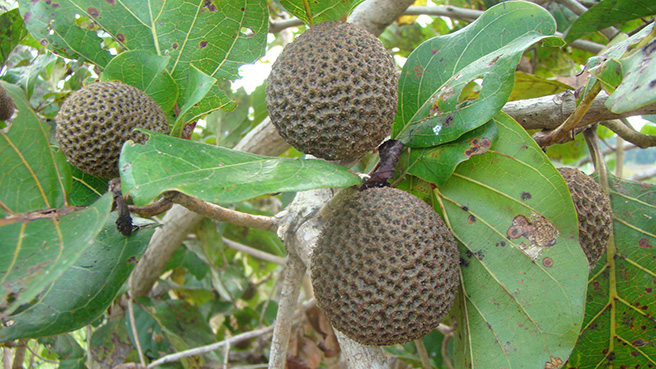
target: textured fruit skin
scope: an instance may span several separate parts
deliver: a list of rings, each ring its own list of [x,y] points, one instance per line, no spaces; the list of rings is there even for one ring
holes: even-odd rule
[[[595,180],[578,169],[572,168],[559,168],[558,170],[563,177],[569,189],[577,212],[579,227],[579,242],[588,260],[591,270],[606,251],[610,235],[613,231],[612,210],[609,198],[603,192],[602,188]]]
[[[424,336],[440,324],[452,307],[459,283],[459,256],[456,242],[443,221],[433,209],[415,196],[401,190],[386,187],[367,189],[344,198],[331,214],[312,255],[312,281],[318,305],[335,328],[361,344],[381,346],[406,343]]]
[[[165,114],[156,102],[141,90],[121,82],[111,81],[109,82],[96,82],[74,92],[66,99],[56,117],[56,138],[70,163],[85,173],[104,178],[119,177],[118,163],[121,147],[125,141],[130,140],[144,144],[147,136],[133,128],[141,128],[161,133],[169,133],[169,126]]]
[[[13,115],[15,107],[13,99],[8,94],[5,88],[0,85],[0,120],[5,120],[9,119]]]
[[[372,150],[390,133],[397,107],[397,74],[393,58],[384,48],[381,41],[364,29],[353,24],[336,22],[324,22],[307,30],[285,48],[273,65],[267,81],[266,100],[270,118],[284,140],[300,151],[328,160],[351,161]]]

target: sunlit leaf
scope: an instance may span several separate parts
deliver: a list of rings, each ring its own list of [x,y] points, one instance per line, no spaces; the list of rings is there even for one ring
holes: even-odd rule
[[[120,54],[112,59],[107,65],[101,76],[101,80],[106,81],[117,80],[137,88],[144,92],[156,101],[165,112],[173,108],[177,100],[178,92],[177,85],[166,69],[166,67],[170,60],[169,56],[160,56],[150,53],[139,51],[129,51]]]
[[[190,1],[178,0],[159,2],[135,0],[86,2],[78,0],[60,0],[55,2],[20,0],[20,11],[31,34],[47,48],[65,57],[86,59],[105,69],[112,58],[114,50],[110,50],[102,37],[103,32],[111,36],[120,50],[145,52],[162,57],[169,57],[167,70],[179,88],[178,106],[184,106],[192,95],[196,96],[196,91],[187,91],[188,72],[193,66],[214,79],[238,79],[238,68],[243,64],[253,62],[264,53],[267,38],[268,16],[266,2],[259,0],[213,1],[199,0]],[[198,112],[193,116],[231,105],[230,99],[215,86],[214,92],[198,105],[208,111]]]
[[[326,21],[332,21],[341,19],[345,15],[353,8],[364,0],[325,0],[321,1],[307,0],[280,0],[279,2],[284,8],[307,24],[317,24]]]
[[[567,32],[564,40],[569,43],[590,33],[631,20],[643,17],[648,17],[656,14],[656,4],[651,0],[602,0],[583,13],[574,23]]]
[[[554,19],[543,7],[527,2],[505,2],[489,9],[473,23],[454,33],[433,38],[420,45],[409,57],[404,66],[399,82],[399,106],[391,137],[404,141],[406,145],[414,148],[434,146],[451,141],[490,120],[507,102],[513,87],[515,69],[525,49],[537,42],[546,39],[553,43],[560,39],[547,37],[554,34],[556,26]],[[475,79],[482,85],[479,97],[474,100],[459,101],[463,88]]]
[[[614,215],[614,239],[609,244],[607,256],[602,257],[592,272],[588,286],[587,305],[582,334],[566,368],[582,369],[607,367],[646,368],[656,365],[656,323],[653,318],[656,314],[656,305],[653,301],[656,297],[656,186],[610,177],[612,207]]]
[[[0,81],[14,101],[17,109],[8,133],[0,129],[0,189],[0,217],[41,209],[61,207],[65,205],[65,192],[71,186],[69,169],[62,152],[52,152],[49,141],[50,135],[50,128],[39,119],[20,88]]]
[[[328,163],[321,160],[268,157],[228,149],[154,133],[149,133],[151,136],[146,145],[140,145],[129,142],[124,144],[119,163],[124,193],[130,193],[136,205],[145,205],[165,191],[175,190],[214,203],[225,203],[241,201],[265,194],[290,191],[300,191],[328,187],[346,187],[360,183],[359,177],[342,166]]]
[[[23,21],[20,16],[18,9],[14,9],[0,14],[0,66],[4,65],[5,62],[10,53],[27,34],[27,31],[24,26]]]
[[[42,213],[42,219],[0,223],[0,238],[3,246],[0,250],[0,304],[0,317],[5,319],[21,305],[28,303],[35,303],[46,293],[45,288],[62,277],[80,258],[92,244],[107,221],[113,198],[109,195],[105,195],[92,206],[79,210],[68,208],[63,209],[59,215],[53,212]],[[8,339],[4,330],[0,330],[0,342]],[[32,217],[39,215],[34,213]]]
[[[98,318],[107,309],[123,286],[139,258],[143,254],[154,229],[142,228],[134,232],[128,237],[122,236],[115,227],[116,213],[108,222],[75,264],[70,267],[57,281],[47,288],[30,307],[10,317],[14,323],[0,332],[4,340],[9,340],[28,337],[32,338],[54,335],[72,331],[83,327]]]
[[[562,92],[573,89],[572,87],[559,81],[521,72],[515,72],[514,86],[508,101],[511,101],[533,98],[556,94]]]
[[[59,360],[59,364],[58,369],[86,369],[86,353],[75,339],[74,337],[68,334],[67,334],[39,339],[39,343],[43,345],[51,353],[55,355]]]
[[[106,192],[108,188],[108,180],[101,178],[89,175],[74,167],[70,166],[73,182],[71,191],[69,195],[69,201],[71,206],[86,206],[90,205],[94,202]]]
[[[454,351],[456,368],[544,368],[552,357],[563,362],[567,359],[576,341],[584,313],[588,265],[578,242],[577,218],[566,184],[546,156],[519,124],[504,114],[494,119],[498,130],[498,140],[486,154],[474,156],[457,167],[453,175],[435,190],[435,207],[441,210],[459,242],[461,253],[462,285],[453,313],[457,320]]]

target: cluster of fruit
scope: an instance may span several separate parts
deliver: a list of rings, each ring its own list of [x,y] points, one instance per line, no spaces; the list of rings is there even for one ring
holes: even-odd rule
[[[393,345],[418,339],[437,327],[450,311],[459,287],[459,251],[454,236],[433,208],[409,193],[388,187],[348,191],[326,205],[333,208],[312,257],[311,269],[317,302],[335,328],[364,345]],[[355,25],[338,22],[326,22],[312,27],[287,46],[273,66],[266,89],[268,109],[272,122],[285,140],[300,151],[325,159],[348,163],[375,149],[390,133],[397,107],[397,71],[393,59],[377,38]],[[56,118],[56,138],[71,164],[92,175],[107,178],[118,177],[118,159],[122,144],[129,139],[143,143],[145,136],[133,128],[140,128],[167,133],[169,126],[165,115],[157,104],[142,91],[119,82],[97,82],[73,93],[65,102]],[[580,241],[592,267],[603,253],[611,230],[610,205],[598,184],[580,171],[564,168],[561,173],[568,183],[578,212],[580,227]]]

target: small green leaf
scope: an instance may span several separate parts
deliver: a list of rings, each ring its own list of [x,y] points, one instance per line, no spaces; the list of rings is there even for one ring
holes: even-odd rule
[[[602,0],[583,13],[574,23],[567,32],[564,40],[569,43],[580,38],[585,36],[590,33],[631,20],[643,17],[648,17],[656,14],[656,4],[651,0]]]
[[[320,23],[326,21],[332,21],[339,20],[358,4],[365,0],[325,0],[321,1],[305,0],[279,0],[280,4],[288,11],[300,19],[305,23],[311,25]]]
[[[486,154],[474,156],[457,167],[453,175],[435,190],[435,206],[440,209],[460,244],[462,279],[461,290],[453,311],[458,325],[454,344],[455,368],[544,368],[552,357],[565,362],[576,342],[584,312],[588,270],[587,261],[578,242],[577,216],[566,184],[549,160],[523,128],[504,113],[495,118],[499,139]]]
[[[5,62],[11,52],[28,33],[24,26],[23,21],[19,13],[18,9],[14,9],[0,14],[0,66],[4,65]]]
[[[656,306],[653,301],[656,295],[656,186],[638,182],[622,180],[615,177],[609,178],[611,200],[614,218],[614,239],[609,243],[607,257],[602,257],[591,274],[588,288],[586,314],[580,338],[570,359],[567,368],[587,369],[604,367],[633,368],[653,366],[656,362],[655,334],[656,328],[653,317],[656,316]]]
[[[170,56],[159,56],[151,53],[140,51],[127,51],[116,56],[109,62],[101,75],[101,80],[106,81],[117,80],[137,88],[146,93],[158,103],[164,112],[167,112],[173,108],[177,100],[178,94],[178,88],[176,83],[166,69],[166,67],[170,60]]]
[[[145,205],[164,192],[174,190],[214,203],[223,203],[236,202],[271,193],[291,191],[302,191],[319,188],[332,187],[346,187],[360,183],[360,179],[356,174],[341,166],[314,159],[298,159],[267,157],[223,148],[149,132],[151,137],[145,145],[138,145],[129,141],[123,147],[119,163],[124,193],[130,194],[137,205]]]
[[[431,147],[454,140],[463,134],[489,121],[506,103],[513,88],[514,72],[524,50],[538,41],[550,40],[549,36],[554,34],[556,27],[555,21],[543,7],[527,2],[506,2],[491,8],[475,21],[463,29],[451,34],[433,38],[420,45],[409,57],[404,66],[399,83],[399,106],[391,137],[404,141],[411,148]],[[474,100],[459,101],[463,87],[478,79],[482,87],[478,98]],[[550,38],[553,43],[560,39]]]
[[[591,69],[590,71],[599,81],[602,85],[602,87],[609,95],[614,93],[616,89],[622,81],[623,77],[623,70],[621,62],[615,59],[609,59],[603,64],[597,68]]]
[[[111,195],[104,195],[93,206],[80,210],[65,207],[59,215],[52,213],[34,213],[26,216],[25,220],[5,223],[0,228],[0,238],[3,244],[0,254],[0,317],[4,319],[11,314],[20,306],[28,303],[32,304],[41,299],[47,286],[58,280],[75,264],[91,245],[107,221],[111,209],[112,199]],[[0,332],[0,342],[9,339],[3,328]],[[42,219],[28,220],[27,216],[34,218],[40,214]]]
[[[494,119],[478,128],[468,132],[455,141],[442,145],[425,149],[414,149],[405,157],[400,160],[402,167],[407,166],[406,172],[425,180],[434,184],[439,185],[446,181],[458,164],[467,160],[474,155],[480,155],[485,154],[496,140],[497,136],[497,131]]]
[[[71,267],[49,287],[45,293],[41,294],[36,302],[26,309],[10,317],[14,324],[0,331],[3,340],[49,336],[72,331],[81,328],[97,319],[111,304],[136,265],[137,260],[143,253],[154,230],[143,227],[128,237],[121,235],[116,228],[116,214],[115,213],[75,264]]]
[[[71,186],[69,167],[62,152],[53,152],[49,145],[50,129],[45,123],[41,122],[20,88],[0,81],[16,104],[17,112],[7,134],[4,129],[0,131],[0,189],[0,217],[27,212],[39,209],[63,207],[66,203],[65,194]]]
[[[225,93],[216,87],[217,80],[201,71],[192,65],[190,65],[186,83],[187,93],[186,101],[182,107],[172,131],[171,135],[178,138],[181,134],[185,123],[196,118],[193,114],[186,114],[195,106],[202,100],[203,100],[211,89],[215,89],[224,94]],[[218,101],[228,101],[227,95],[224,97],[219,97]],[[219,105],[215,109],[223,108]],[[206,109],[201,108],[200,110],[205,111]]]
[[[656,102],[656,60],[653,53],[656,52],[656,39],[652,41],[631,55],[619,61],[624,72],[623,79],[615,91],[609,97],[605,104],[613,113],[622,113],[636,109],[654,102]]]

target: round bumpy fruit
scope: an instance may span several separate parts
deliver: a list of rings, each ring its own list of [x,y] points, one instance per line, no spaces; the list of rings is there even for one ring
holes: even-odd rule
[[[401,190],[386,187],[374,188],[348,195],[339,199],[328,219],[312,257],[312,281],[318,305],[335,328],[361,344],[382,346],[406,343],[424,336],[439,325],[451,309],[457,291],[459,279],[459,256],[455,240],[443,221],[432,208],[415,196]]]
[[[273,65],[266,86],[266,101],[271,120],[285,140],[300,151],[325,159],[348,161],[356,159],[365,153],[374,150],[390,132],[397,107],[397,75],[394,60],[379,40],[363,28],[349,23],[325,22],[312,27],[287,46]]]
[[[0,120],[5,120],[9,119],[13,115],[15,108],[13,99],[8,94],[5,88],[0,85]]]
[[[579,227],[579,242],[588,260],[591,270],[606,251],[610,235],[613,230],[612,214],[612,210],[609,198],[605,195],[601,187],[594,179],[577,169],[573,168],[559,168],[558,170],[563,177],[569,189],[577,212]]]
[[[118,164],[121,147],[128,139],[143,144],[146,140],[146,135],[134,129],[141,128],[161,133],[169,133],[169,126],[165,114],[157,103],[141,90],[121,82],[113,81],[93,83],[71,94],[65,101],[56,117],[56,138],[70,163],[85,173],[104,178],[119,177]]]

